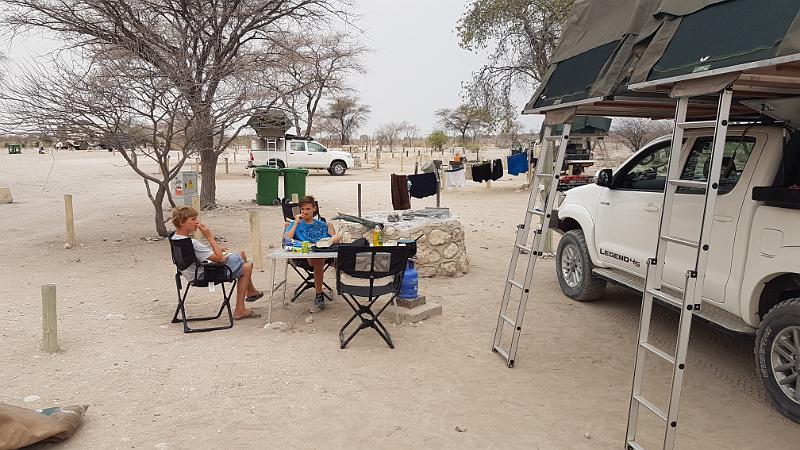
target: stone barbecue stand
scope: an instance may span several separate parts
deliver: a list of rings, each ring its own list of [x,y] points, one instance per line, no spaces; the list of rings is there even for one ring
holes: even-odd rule
[[[417,253],[414,259],[416,268],[420,277],[434,277],[439,276],[458,277],[469,272],[469,259],[466,251],[464,230],[458,217],[445,209],[428,208],[430,209],[406,211],[402,214],[399,222],[388,222],[389,213],[383,212],[368,213],[363,215],[364,219],[384,224],[384,242],[402,239],[417,239]],[[360,224],[349,222],[340,222],[344,224],[341,230],[345,242],[349,242],[359,237],[364,237],[371,242],[373,230]]]

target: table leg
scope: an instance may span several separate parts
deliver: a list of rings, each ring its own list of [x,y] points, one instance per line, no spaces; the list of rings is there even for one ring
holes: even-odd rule
[[[287,307],[286,294],[287,287],[288,281],[288,269],[289,261],[287,258],[285,261],[284,270],[283,291],[283,307],[285,308]]]
[[[275,283],[276,265],[277,261],[274,259],[272,259],[272,274],[271,278],[270,299],[268,309],[268,322],[266,323],[271,323],[272,304],[274,299]]]

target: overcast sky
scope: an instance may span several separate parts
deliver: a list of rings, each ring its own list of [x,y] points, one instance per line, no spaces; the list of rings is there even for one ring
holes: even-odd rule
[[[365,131],[372,131],[384,122],[406,120],[417,125],[423,133],[427,133],[437,126],[433,113],[437,109],[457,106],[460,102],[461,82],[469,79],[470,73],[480,68],[485,61],[485,57],[464,50],[459,47],[455,28],[459,18],[467,8],[468,0],[361,0],[359,4],[362,17],[360,22],[365,34],[365,43],[375,51],[365,59],[369,71],[354,82],[361,93],[363,102],[371,106],[372,113]],[[529,128],[537,125],[542,121],[539,117],[522,116],[521,121]],[[521,94],[520,103],[529,98],[534,92]]]
[[[354,77],[353,84],[360,92],[362,102],[368,104],[372,110],[368,123],[358,134],[371,133],[382,124],[391,121],[408,121],[417,125],[425,135],[438,126],[433,114],[437,109],[457,106],[460,102],[461,83],[469,78],[471,72],[479,69],[485,61],[485,56],[465,51],[459,47],[455,27],[468,4],[468,0],[356,0],[357,10],[361,17],[357,24],[363,30],[362,41],[374,51],[367,55],[364,62],[369,72]],[[58,47],[57,43],[38,36],[16,38],[5,50],[12,63],[34,60]],[[527,129],[539,126],[542,119],[538,116],[519,116]],[[518,94],[518,110],[533,92]]]

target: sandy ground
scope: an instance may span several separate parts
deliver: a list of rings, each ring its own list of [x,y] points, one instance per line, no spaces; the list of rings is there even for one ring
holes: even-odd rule
[[[140,179],[115,155],[105,152],[63,152],[40,155],[0,155],[0,185],[10,185],[16,202],[0,206],[3,239],[0,269],[0,330],[3,344],[0,359],[0,401],[27,407],[90,404],[84,427],[60,448],[503,448],[620,448],[624,441],[640,297],[612,287],[599,302],[580,304],[560,294],[551,260],[541,260],[515,367],[509,370],[490,349],[515,225],[521,221],[528,192],[517,190],[525,180],[505,178],[488,188],[471,182],[464,191],[444,193],[443,202],[463,219],[473,271],[458,279],[422,279],[421,292],[443,305],[444,315],[415,324],[388,325],[397,346],[392,351],[369,329],[342,351],[336,334],[350,311],[341,299],[306,324],[310,294],[286,311],[277,305],[273,319],[286,322],[296,315],[296,326],[288,332],[263,328],[264,320],[243,320],[230,330],[188,335],[170,321],[176,302],[172,267],[166,242],[143,240],[154,235],[151,208]],[[797,448],[800,427],[777,414],[767,402],[753,370],[751,338],[727,336],[700,324],[694,326],[680,419],[678,448]],[[224,207],[201,217],[232,248],[249,248],[247,210],[259,210],[265,247],[278,240],[279,208],[254,206],[254,183],[239,160],[229,175],[218,175],[218,199]],[[309,192],[319,197],[324,215],[356,211],[356,183],[364,184],[364,211],[390,209],[389,176],[396,161],[383,163],[381,172],[355,169],[339,179],[320,172],[309,177]],[[41,352],[40,284],[57,284],[61,351],[52,355]],[[64,193],[74,194],[78,248],[65,250]],[[657,308],[654,324],[656,340],[666,345],[672,338],[677,315]],[[649,390],[663,400],[668,377],[665,367],[654,367]],[[218,300],[198,290],[192,304],[194,311],[211,311]],[[259,288],[269,285],[269,270],[254,275]],[[658,439],[660,433],[645,420],[643,433]],[[413,202],[415,208],[434,205],[431,198]],[[266,300],[253,305],[266,313]],[[34,395],[41,399],[25,403],[24,398]]]

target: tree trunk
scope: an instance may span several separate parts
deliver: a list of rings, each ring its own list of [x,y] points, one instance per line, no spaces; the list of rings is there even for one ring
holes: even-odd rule
[[[164,185],[159,185],[157,192],[153,201],[155,212],[155,220],[156,230],[159,236],[165,237],[169,235],[165,224],[164,217],[163,202],[167,189]]]
[[[214,152],[213,145],[213,137],[210,136],[203,140],[208,143],[202,147],[200,151],[201,159],[201,173],[202,171],[200,196],[201,204],[201,209],[206,209],[213,208],[216,204],[216,199],[215,195],[216,187],[216,167],[219,155]]]

